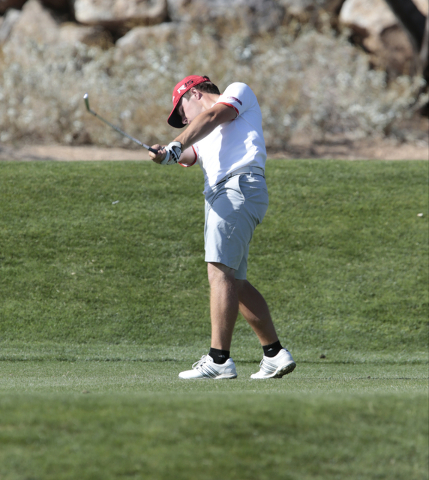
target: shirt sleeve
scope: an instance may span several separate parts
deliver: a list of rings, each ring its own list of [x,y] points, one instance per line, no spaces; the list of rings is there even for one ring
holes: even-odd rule
[[[197,151],[198,147],[195,145],[190,146],[192,147],[195,157],[193,163],[189,165],[184,164],[179,161],[178,163],[183,167],[185,167],[185,168],[193,166],[197,161],[198,157]]]
[[[246,84],[237,82],[232,84],[226,88],[225,92],[221,95],[216,103],[224,104],[234,108],[238,116],[247,110],[252,106],[254,102],[255,96],[250,88]]]

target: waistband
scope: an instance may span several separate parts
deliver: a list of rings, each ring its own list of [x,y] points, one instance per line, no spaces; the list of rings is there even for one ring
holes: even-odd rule
[[[236,170],[228,174],[223,178],[215,185],[217,185],[227,180],[232,177],[237,175],[248,174],[252,174],[262,176],[264,176],[264,169],[260,167],[243,167],[241,168]]]

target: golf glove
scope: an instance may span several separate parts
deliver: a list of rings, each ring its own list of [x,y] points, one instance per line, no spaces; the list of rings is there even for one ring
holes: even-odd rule
[[[169,165],[177,163],[180,159],[180,158],[182,151],[182,144],[179,142],[171,142],[166,148],[166,156],[162,162],[161,161],[161,165]]]

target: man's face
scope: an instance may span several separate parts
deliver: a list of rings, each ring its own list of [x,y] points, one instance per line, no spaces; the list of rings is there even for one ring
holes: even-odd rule
[[[202,112],[201,105],[199,101],[199,96],[192,93],[189,99],[182,97],[177,107],[177,110],[182,119],[183,124],[190,124],[194,119],[198,115]]]

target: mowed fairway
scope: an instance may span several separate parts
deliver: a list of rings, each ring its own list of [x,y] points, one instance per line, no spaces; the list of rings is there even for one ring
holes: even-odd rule
[[[259,288],[268,301],[283,343],[291,350],[297,362],[296,371],[280,380],[252,381],[248,377],[258,369],[262,349],[241,317],[238,321],[232,351],[239,377],[231,381],[179,381],[176,375],[208,351],[210,337],[207,281],[203,252],[203,216],[202,173],[197,169],[161,168],[147,162],[37,163],[0,162],[0,479],[208,479],[267,480],[346,479],[428,479],[428,162],[390,162],[292,161],[270,160],[266,166],[271,205],[264,223],[258,227],[251,246],[249,280]]]

